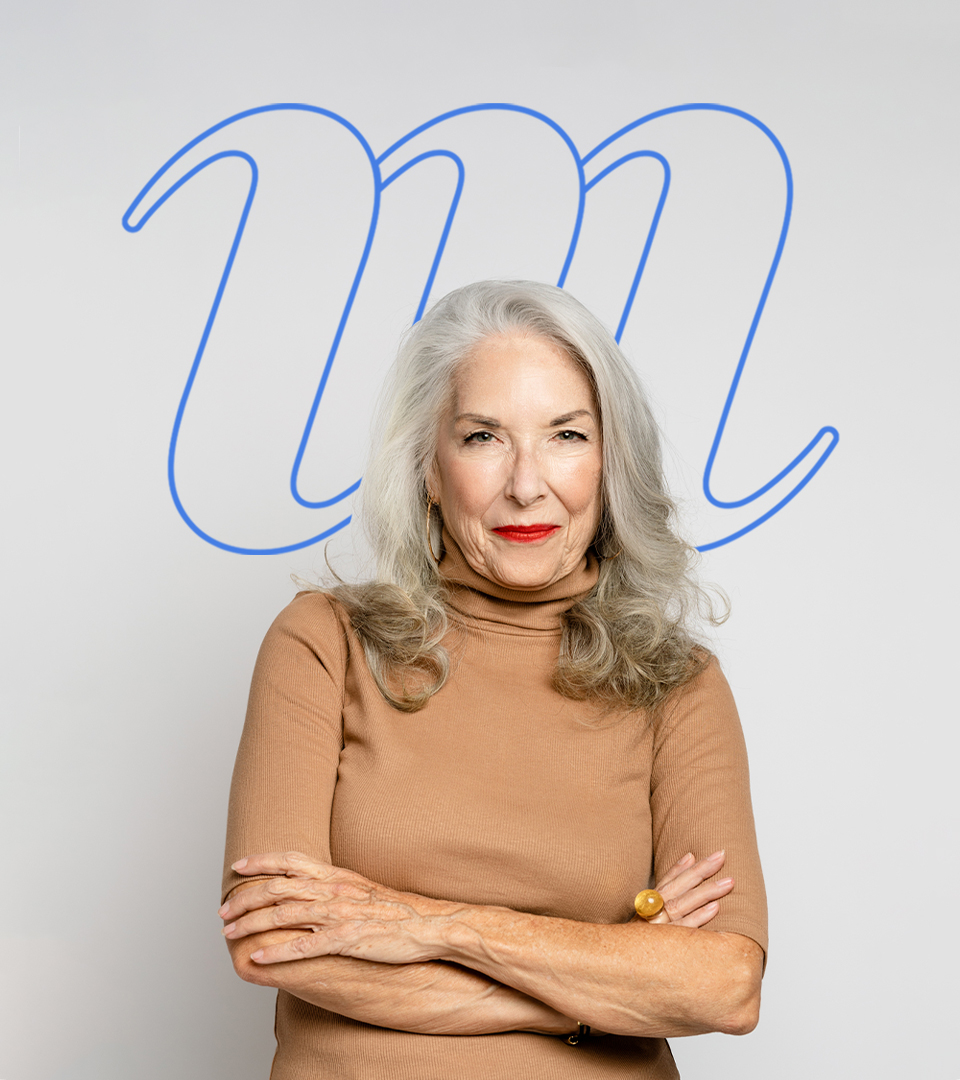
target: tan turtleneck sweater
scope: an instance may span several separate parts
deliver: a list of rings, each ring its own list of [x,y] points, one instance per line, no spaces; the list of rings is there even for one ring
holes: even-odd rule
[[[391,887],[451,901],[493,905],[594,923],[628,922],[634,898],[689,850],[700,857],[725,847],[723,874],[737,881],[707,929],[745,934],[767,949],[765,899],[752,818],[744,741],[730,690],[714,661],[658,719],[635,713],[598,721],[596,709],[560,697],[549,684],[561,641],[560,614],[595,585],[599,568],[591,556],[555,585],[534,593],[506,590],[475,573],[451,544],[440,569],[452,587],[449,681],[420,712],[405,715],[390,707],[378,692],[344,610],[325,593],[302,593],[282,612],[268,633],[258,659],[231,789],[223,897],[244,880],[229,868],[243,855],[292,849],[355,871]],[[678,1076],[665,1040],[607,1036],[570,1047],[560,1038],[529,1033],[445,1037],[400,1032],[344,1018],[279,991],[273,1080],[594,1080]]]

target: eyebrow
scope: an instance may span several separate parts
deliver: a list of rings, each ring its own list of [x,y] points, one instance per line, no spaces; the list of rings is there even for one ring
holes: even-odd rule
[[[461,414],[455,417],[455,423],[465,421],[488,427],[497,428],[501,427],[500,422],[492,418],[486,417],[475,414]]]
[[[492,428],[498,428],[502,426],[498,420],[476,414],[465,413],[455,417],[455,423],[465,421],[478,424]],[[551,421],[548,427],[558,427],[569,423],[577,417],[584,416],[594,419],[593,415],[589,410],[581,409],[563,415]]]
[[[574,419],[580,416],[585,416],[594,419],[593,415],[589,410],[581,409],[566,414],[552,421],[549,426],[553,427],[558,426],[562,426],[569,423]]]

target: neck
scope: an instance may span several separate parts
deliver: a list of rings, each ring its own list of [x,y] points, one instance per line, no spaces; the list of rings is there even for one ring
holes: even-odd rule
[[[444,552],[439,568],[440,574],[449,588],[448,605],[461,613],[490,621],[538,629],[560,629],[562,614],[590,592],[597,584],[600,564],[592,552],[587,552],[570,572],[562,578],[540,589],[530,590],[511,589],[482,576],[468,564],[461,550],[448,531],[443,531]]]

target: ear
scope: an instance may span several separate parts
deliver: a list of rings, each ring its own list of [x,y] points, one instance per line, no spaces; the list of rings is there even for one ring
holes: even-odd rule
[[[437,467],[436,457],[428,465],[425,474],[425,480],[428,496],[432,496],[435,503],[439,504],[438,492],[440,487],[439,480],[439,471]]]

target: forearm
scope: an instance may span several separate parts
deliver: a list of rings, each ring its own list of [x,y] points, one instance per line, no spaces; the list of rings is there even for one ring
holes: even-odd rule
[[[227,902],[220,911],[231,948],[242,949],[249,967],[258,969],[250,981],[266,981],[323,1005],[316,993],[334,991],[334,1010],[371,1023],[417,1031],[435,1031],[439,1019],[445,1032],[482,1032],[531,1029],[557,1033],[572,1029],[572,1018],[606,1032],[635,1036],[680,1036],[712,1031],[739,1034],[753,1029],[758,1017],[763,952],[755,942],[743,935],[698,929],[711,915],[692,926],[648,924],[638,919],[626,924],[595,924],[534,915],[499,907],[460,904],[397,891],[340,868],[312,863],[300,853],[271,854],[244,859],[245,871],[278,875]],[[305,965],[334,955],[368,962],[370,968],[311,968]],[[705,884],[689,890],[694,907],[729,890],[730,883]],[[296,985],[265,969],[293,967]],[[435,960],[459,966],[443,977],[431,965]],[[701,882],[710,859],[687,871]],[[278,876],[305,868],[311,869],[311,877]]]
[[[442,927],[442,957],[477,970],[580,1021],[608,1032],[636,1036],[679,1036],[714,1031],[741,1034],[753,1029],[758,1015],[762,956],[760,947],[744,936],[676,926],[648,925],[639,921],[615,925],[596,925],[531,915],[493,907],[463,907]]]
[[[343,956],[313,957],[264,966],[250,962],[249,955],[257,949],[302,936],[303,930],[273,930],[228,943],[236,970],[247,981],[284,990],[321,1008],[376,1026],[424,1034],[473,1035],[522,1030],[561,1035],[576,1028],[576,1022],[522,992],[478,972],[440,960],[399,965],[375,962]]]

